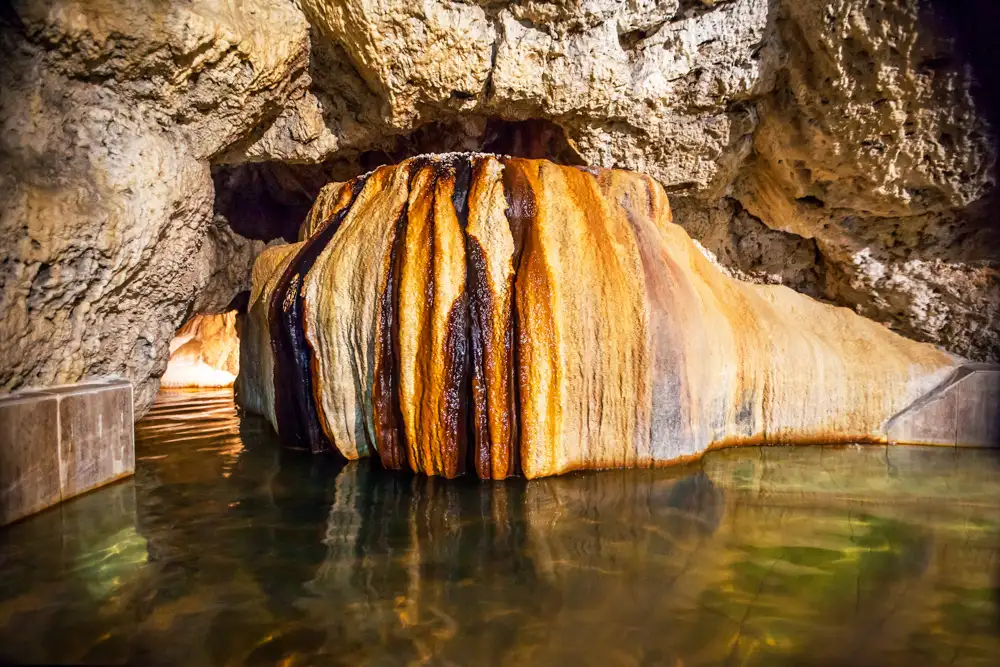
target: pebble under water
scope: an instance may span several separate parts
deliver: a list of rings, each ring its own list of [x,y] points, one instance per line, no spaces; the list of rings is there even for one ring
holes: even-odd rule
[[[997,665],[1000,659],[997,577],[1000,573],[1000,462],[993,451],[945,448],[856,446],[743,448],[712,452],[698,463],[669,469],[592,472],[530,481],[481,482],[471,477],[450,481],[382,471],[376,462],[349,463],[282,448],[261,418],[236,416],[231,391],[163,392],[152,412],[136,426],[137,475],[0,530],[0,662],[262,665],[868,665]]]

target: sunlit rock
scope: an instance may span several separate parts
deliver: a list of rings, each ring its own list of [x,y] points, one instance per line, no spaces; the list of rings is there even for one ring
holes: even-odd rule
[[[927,345],[909,341],[850,311],[823,304],[784,287],[754,285],[734,280],[719,270],[672,220],[666,195],[655,179],[632,172],[560,166],[549,162],[472,154],[417,157],[328,189],[320,199],[322,223],[311,215],[304,242],[266,250],[256,264],[236,393],[245,409],[266,415],[285,442],[319,451],[334,449],[350,459],[378,455],[385,466],[452,478],[466,471],[497,479],[520,473],[532,478],[586,468],[645,467],[680,461],[718,446],[758,443],[885,442],[885,422],[943,381],[960,360]]]
[[[161,387],[171,388],[192,387],[224,387],[232,385],[239,370],[239,339],[236,327],[236,310],[224,313],[195,315],[180,329],[170,344],[170,358],[165,372],[161,380]]]

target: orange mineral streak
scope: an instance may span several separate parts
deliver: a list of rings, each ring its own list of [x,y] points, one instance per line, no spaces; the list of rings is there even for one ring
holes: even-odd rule
[[[657,466],[692,459],[713,448],[745,444],[885,441],[885,422],[943,381],[960,361],[930,346],[910,341],[845,309],[822,304],[786,288],[746,284],[723,274],[673,221],[665,192],[652,178],[624,171],[559,166],[546,161],[464,155],[419,157],[374,171],[351,203],[353,183],[328,186],[307,223],[306,236],[337,211],[349,206],[340,228],[303,279],[307,338],[315,361],[313,385],[321,423],[338,449],[349,458],[378,454],[385,465],[450,478],[470,469],[483,478],[501,479],[520,472],[531,478],[584,469]],[[242,405],[275,421],[267,305],[282,270],[301,243],[267,250],[256,263],[237,388]]]
[[[475,426],[476,472],[482,478],[504,479],[515,472],[517,439],[517,407],[513,373],[514,361],[512,307],[514,288],[514,244],[505,212],[507,204],[503,184],[503,165],[491,156],[476,160],[469,195],[469,216],[466,231],[466,250],[469,268],[470,317],[475,320],[470,327],[470,340],[476,360],[472,378]]]
[[[536,161],[512,160],[505,167],[514,172],[512,179],[518,186],[532,192],[533,210],[528,212],[523,223],[520,258],[515,279],[516,336],[520,434],[520,455],[522,470],[529,479],[539,470],[560,468],[559,449],[545,443],[563,442],[562,424],[563,394],[566,384],[560,362],[560,344],[563,334],[552,304],[558,300],[558,285],[553,284],[553,273],[548,264],[544,244],[546,238],[542,222],[549,220],[550,212],[545,208],[546,200],[537,196],[541,192],[540,163]]]
[[[599,459],[612,467],[634,467],[641,452],[644,465],[650,464],[648,432],[636,428],[649,422],[650,386],[647,334],[648,324],[642,263],[626,216],[603,196],[596,178],[585,171],[553,165],[543,161],[511,161],[506,168],[523,168],[535,196],[537,216],[528,229],[517,284],[522,381],[522,467],[527,477],[558,473]]]
[[[411,187],[403,258],[400,271],[398,308],[399,366],[399,398],[411,468],[416,472],[453,477],[464,472],[466,425],[463,404],[467,399],[460,387],[463,360],[454,358],[455,336],[465,336],[465,331],[456,331],[456,318],[463,317],[466,309],[464,236],[452,202],[455,173],[430,162],[418,171]]]

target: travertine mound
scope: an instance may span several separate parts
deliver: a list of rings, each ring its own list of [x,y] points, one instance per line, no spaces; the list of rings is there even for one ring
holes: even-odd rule
[[[623,171],[559,166],[549,162],[475,154],[417,157],[326,189],[309,219],[304,242],[265,250],[256,263],[237,386],[238,400],[246,409],[266,415],[286,442],[318,451],[335,449],[350,459],[377,454],[386,466],[451,477],[473,470],[482,478],[539,477],[584,468],[641,467],[682,460],[713,447],[733,444],[883,441],[886,420],[940,383],[956,365],[956,359],[928,345],[909,341],[850,311],[823,304],[784,287],[754,285],[731,279],[716,268],[672,219],[664,189],[651,177]]]

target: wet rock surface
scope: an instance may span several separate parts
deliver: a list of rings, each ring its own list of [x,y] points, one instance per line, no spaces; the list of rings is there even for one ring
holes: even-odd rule
[[[665,190],[653,178],[626,171],[564,166],[545,161],[466,153],[416,157],[325,188],[308,218],[303,241],[267,250],[255,263],[236,394],[243,408],[266,416],[287,445],[354,458],[378,456],[386,467],[449,477],[475,472],[480,478],[541,477],[582,469],[641,467],[675,463],[725,445],[885,441],[885,422],[944,381],[960,360],[928,345],[910,341],[848,310],[824,304],[782,286],[757,286],[728,277],[672,219]]]

